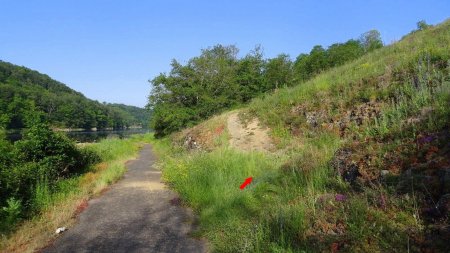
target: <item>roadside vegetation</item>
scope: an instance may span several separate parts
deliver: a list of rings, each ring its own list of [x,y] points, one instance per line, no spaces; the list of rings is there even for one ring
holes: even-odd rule
[[[261,152],[238,150],[228,145],[226,114],[217,116],[187,130],[152,140],[155,150],[162,158],[159,164],[165,179],[181,196],[183,202],[199,214],[201,228],[197,235],[205,237],[212,243],[214,252],[449,252],[450,203],[450,21],[432,27],[419,21],[418,29],[405,36],[401,41],[369,52],[340,66],[335,66],[304,81],[300,80],[254,99],[240,110],[241,120],[245,122],[254,117],[271,129],[271,136],[277,148],[274,152]],[[249,176],[254,177],[253,182],[242,191],[238,186]],[[170,79],[177,84],[184,84],[183,79]],[[178,127],[189,125],[185,122]]]
[[[88,200],[99,193],[122,176],[125,171],[125,162],[134,157],[147,136],[141,135],[133,136],[128,139],[105,139],[98,143],[89,144],[82,147],[77,145],[63,134],[52,131],[47,123],[35,123],[26,130],[22,140],[12,143],[5,140],[2,133],[0,144],[0,251],[13,252],[31,252],[44,246],[47,242],[55,237],[55,228],[71,225],[77,214],[86,208]]]

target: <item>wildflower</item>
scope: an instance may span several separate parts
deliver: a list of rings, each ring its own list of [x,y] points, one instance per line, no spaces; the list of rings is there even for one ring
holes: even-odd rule
[[[336,194],[335,196],[335,200],[341,202],[345,201],[347,198],[345,195],[341,194]]]

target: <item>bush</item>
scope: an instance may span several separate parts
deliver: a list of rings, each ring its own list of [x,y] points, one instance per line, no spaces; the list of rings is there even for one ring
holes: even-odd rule
[[[1,228],[6,225],[7,226],[11,226],[17,222],[20,218],[22,208],[21,201],[14,198],[9,198],[7,201],[7,206],[2,208],[1,211],[0,209],[2,215],[0,217],[2,217],[5,222],[4,224],[2,221],[2,227],[0,227]]]
[[[79,153],[73,141],[72,141],[62,134],[53,132],[47,124],[36,124],[26,131],[22,140],[16,142],[15,145],[17,149],[17,156],[20,160],[27,161],[38,161],[50,156],[58,156],[63,157],[65,161],[72,164],[75,162],[75,158],[79,157]]]
[[[102,160],[99,154],[93,150],[88,148],[82,148],[80,149],[79,150],[79,157],[77,167],[80,168],[87,167],[85,166],[90,165],[98,163]]]
[[[31,215],[35,212],[40,211],[46,204],[56,190],[56,185],[61,179],[69,177],[82,172],[91,165],[100,161],[100,157],[94,150],[86,149],[77,149],[75,143],[62,134],[53,132],[47,124],[38,123],[31,126],[25,133],[22,140],[12,144],[3,139],[0,139],[0,207],[3,207],[0,217],[0,223],[6,225],[0,227],[0,230],[8,230],[12,228],[19,214],[25,217]]]

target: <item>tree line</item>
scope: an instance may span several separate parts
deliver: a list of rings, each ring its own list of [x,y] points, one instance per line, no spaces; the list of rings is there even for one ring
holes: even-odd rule
[[[150,80],[152,86],[147,107],[153,112],[150,124],[156,136],[164,136],[185,127],[189,127],[210,116],[225,109],[244,103],[261,94],[282,87],[296,85],[313,77],[321,72],[345,63],[383,46],[380,33],[374,29],[361,35],[359,39],[351,39],[344,43],[336,43],[326,48],[319,45],[313,47],[309,54],[300,54],[293,62],[288,54],[280,54],[273,58],[265,59],[261,47],[257,47],[243,57],[238,57],[238,48],[233,45],[225,46],[220,44],[206,49],[201,50],[201,54],[188,60],[184,65],[173,59],[171,63],[171,70],[168,74],[162,73]]]
[[[147,113],[143,108],[129,108],[124,105],[111,105],[87,99],[84,95],[71,89],[65,85],[52,79],[48,76],[24,67],[17,66],[6,62],[0,61],[0,128],[13,129],[19,129],[27,127],[28,123],[37,115],[41,117],[53,127],[60,128],[76,128],[89,129],[93,128],[102,129],[109,128],[120,129],[135,125],[143,125],[142,115]]]

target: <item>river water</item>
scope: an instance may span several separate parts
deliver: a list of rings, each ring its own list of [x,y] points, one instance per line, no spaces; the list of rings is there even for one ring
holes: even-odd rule
[[[119,139],[127,138],[135,134],[142,134],[152,132],[148,129],[125,129],[123,130],[112,130],[90,131],[82,131],[64,132],[67,136],[75,141],[80,143],[93,142],[97,142],[102,139],[109,138],[121,138]],[[21,134],[17,132],[12,133],[8,133],[6,138],[12,141],[16,141],[21,139]]]
[[[126,129],[122,130],[115,130],[95,131],[91,131],[71,132],[67,132],[68,137],[76,141],[77,142],[85,143],[86,142],[96,142],[102,139],[109,138],[119,138],[121,139],[130,137],[131,135],[138,134],[142,134],[152,132],[148,129]]]

